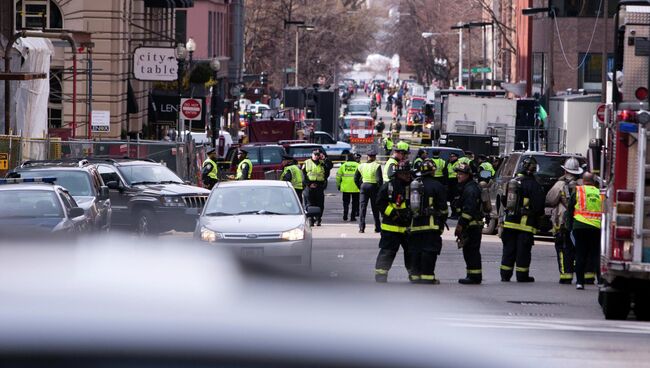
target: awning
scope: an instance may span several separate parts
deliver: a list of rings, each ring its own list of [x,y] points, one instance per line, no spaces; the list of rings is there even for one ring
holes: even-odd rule
[[[174,0],[175,3],[177,8],[186,8],[193,7],[194,5],[194,1],[192,0]]]
[[[194,6],[194,0],[145,0],[145,7],[156,8],[188,8]]]

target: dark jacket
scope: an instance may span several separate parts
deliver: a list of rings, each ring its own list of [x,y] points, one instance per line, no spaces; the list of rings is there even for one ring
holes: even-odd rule
[[[458,224],[464,227],[471,226],[482,226],[483,213],[481,207],[481,190],[478,184],[473,180],[471,179],[462,184],[459,184],[458,190],[460,194],[457,200],[455,208],[457,208],[459,217]]]
[[[523,174],[518,174],[517,179],[521,184],[521,195],[519,199],[519,207],[523,209],[521,214],[514,214],[506,212],[505,223],[503,227],[517,229],[508,225],[508,223],[531,227],[537,230],[539,225],[539,219],[544,213],[545,198],[546,196],[543,188],[536,180],[534,176],[521,173]],[[507,193],[502,198],[502,204],[505,209],[507,198]],[[526,222],[522,223],[522,216],[526,216]],[[527,197],[527,205],[523,205]]]
[[[426,207],[428,211],[422,211],[423,215],[413,218],[412,227],[412,232],[423,231],[431,231],[442,232],[448,211],[447,202],[447,190],[445,186],[428,174],[427,176],[422,177],[423,191],[422,199],[423,203],[423,208]],[[437,229],[429,229],[425,227],[430,225],[433,218],[433,224],[439,228]]]
[[[409,226],[411,221],[410,210],[408,200],[408,184],[402,182],[396,178],[394,178],[380,187],[377,198],[377,205],[382,215],[382,230],[392,231],[388,229],[392,226],[405,227]],[[404,207],[400,209],[397,207]]]

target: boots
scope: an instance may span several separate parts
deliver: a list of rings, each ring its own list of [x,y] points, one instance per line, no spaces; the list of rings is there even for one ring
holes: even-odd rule
[[[463,279],[459,279],[458,281],[460,284],[469,285],[477,285],[482,283],[481,279],[473,278],[472,278],[468,276],[467,277]]]
[[[527,275],[517,275],[517,282],[522,283],[531,283],[535,281],[534,277],[532,277],[526,274]]]
[[[378,283],[387,283],[387,274],[375,274],[375,281]]]

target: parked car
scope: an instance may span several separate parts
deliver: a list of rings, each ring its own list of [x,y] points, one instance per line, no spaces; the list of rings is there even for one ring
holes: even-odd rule
[[[311,267],[312,235],[300,200],[290,183],[275,180],[220,182],[213,189],[201,214],[194,233],[194,238],[204,242],[233,247],[239,253],[244,256],[269,258],[284,264],[299,265],[307,269]],[[318,208],[310,208],[312,214],[318,213]]]
[[[282,156],[286,153],[283,146],[275,144],[251,144],[242,146],[231,146],[226,155],[224,163],[219,164],[220,177],[224,178],[228,175],[235,175],[239,162],[236,153],[240,147],[244,149],[248,152],[248,159],[250,159],[253,165],[252,179],[265,179],[265,172],[282,170]]]
[[[191,231],[195,226],[197,216],[211,191],[185,183],[180,177],[165,166],[161,164],[149,161],[134,159],[90,159],[97,167],[102,178],[110,190],[110,196],[113,212],[113,225],[131,227],[138,233],[142,235],[155,234],[171,230],[184,231]]]
[[[341,160],[352,151],[352,146],[348,143],[334,140],[332,136],[329,133],[321,131],[314,132],[314,137],[315,143],[320,144],[324,148],[327,155],[332,159]]]
[[[33,237],[48,237],[53,234],[67,236],[87,231],[90,220],[83,208],[79,207],[76,201],[64,187],[55,184],[55,178],[14,178],[0,179],[0,202],[2,206],[0,213],[0,238],[6,240],[11,238],[22,239]]]
[[[295,144],[290,144],[285,146],[286,151],[288,155],[293,157],[295,159],[300,163],[301,163],[310,158],[314,149],[323,149],[323,146],[319,144],[303,143],[297,143]]]
[[[549,191],[560,176],[564,175],[564,171],[561,166],[569,158],[573,157],[577,159],[581,165],[586,164],[586,159],[582,155],[576,154],[562,154],[554,152],[536,151],[520,151],[509,154],[503,161],[496,172],[495,177],[490,183],[489,190],[493,206],[493,211],[490,222],[487,225],[483,233],[496,234],[497,231],[498,219],[505,216],[502,200],[505,196],[508,182],[515,177],[520,167],[520,163],[524,157],[534,157],[538,163],[538,169],[535,175],[536,179],[542,185],[545,194]],[[540,226],[540,235],[549,235],[552,227],[550,220],[550,213],[548,210]]]

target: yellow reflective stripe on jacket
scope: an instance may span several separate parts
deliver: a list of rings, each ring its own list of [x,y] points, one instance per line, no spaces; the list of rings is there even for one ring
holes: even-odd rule
[[[480,274],[482,273],[482,269],[468,269],[466,270],[467,274]]]
[[[384,183],[389,181],[388,172],[391,165],[398,165],[399,163],[396,159],[391,157],[386,161],[382,174]]]
[[[435,223],[433,216],[429,216],[429,222],[427,225],[415,226],[411,226],[410,229],[413,232],[423,231],[430,230],[439,230],[439,226]]]
[[[602,198],[599,189],[594,186],[588,185],[584,185],[576,187],[576,201],[574,213],[574,218],[576,221],[601,229]]]
[[[203,165],[201,166],[205,167],[207,163],[211,164],[212,168],[212,170],[207,174],[208,176],[209,177],[216,180],[217,178],[218,180],[218,170],[217,163],[212,160],[209,158],[207,158],[203,163]]]
[[[406,227],[399,226],[386,224],[382,222],[381,227],[381,229],[386,231],[398,233],[402,233],[406,232]]]
[[[436,169],[434,173],[434,177],[443,177],[443,173],[445,164],[445,162],[443,159],[439,158],[434,158],[433,161],[435,164],[436,165]]]
[[[528,215],[522,215],[519,223],[508,221],[504,221],[503,227],[509,229],[518,230],[535,234],[537,233],[537,229],[532,226],[527,225]],[[524,208],[528,208],[529,198],[523,198],[523,204]]]

